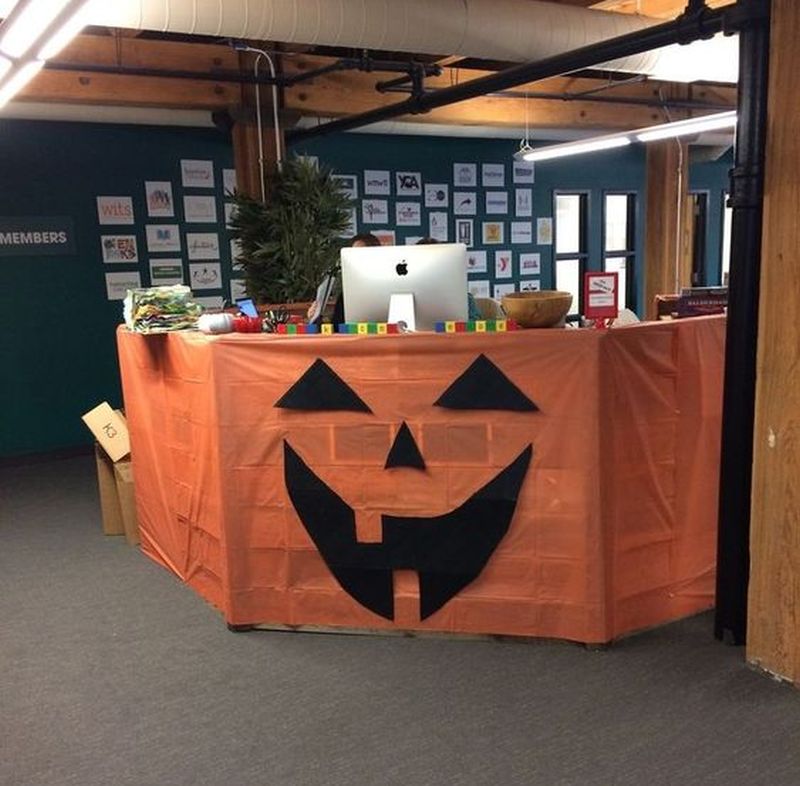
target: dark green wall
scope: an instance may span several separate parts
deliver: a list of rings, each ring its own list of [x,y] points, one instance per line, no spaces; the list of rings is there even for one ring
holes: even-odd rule
[[[0,457],[86,444],[91,439],[79,416],[103,400],[120,407],[121,399],[114,330],[121,321],[122,303],[107,301],[104,272],[133,270],[137,265],[103,265],[100,244],[100,234],[137,234],[143,285],[149,282],[144,228],[147,223],[144,196],[144,180],[172,180],[177,219],[151,220],[183,224],[180,158],[213,159],[216,178],[221,181],[222,167],[233,166],[230,142],[213,130],[12,121],[0,121],[0,216],[71,216],[74,222],[78,253],[72,256],[0,258]],[[98,195],[133,196],[136,221],[135,227],[99,227],[95,200]],[[221,251],[229,269],[229,243],[220,231]],[[204,224],[192,231],[211,231]],[[222,211],[220,186],[217,212]],[[187,263],[183,242],[184,270]]]
[[[106,300],[104,272],[137,267],[102,264],[100,234],[137,234],[143,285],[149,284],[145,235],[144,180],[171,180],[176,204],[176,220],[184,234],[187,226],[182,220],[180,158],[210,159],[215,162],[217,209],[222,220],[221,169],[233,165],[230,141],[214,130],[10,121],[0,121],[0,216],[72,216],[76,229],[77,253],[73,256],[0,258],[0,456],[11,456],[85,444],[91,440],[79,416],[104,399],[119,407],[121,400],[114,331],[121,320],[121,302]],[[316,140],[299,148],[346,174],[362,174],[364,169],[422,171],[424,181],[451,183],[453,162],[506,163],[506,187],[513,199],[510,165],[517,141],[351,134]],[[538,165],[536,175],[533,218],[551,217],[554,189],[586,190],[589,194],[589,268],[598,270],[601,264],[602,195],[607,190],[638,193],[637,266],[641,269],[644,180],[644,150],[640,147]],[[714,226],[715,201],[725,187],[728,162],[705,164],[692,175],[692,187],[714,189],[709,212],[709,266],[719,271],[719,222]],[[95,200],[98,195],[132,195],[137,219],[135,227],[99,227]],[[219,225],[224,289],[203,294],[229,296],[229,243]],[[542,254],[542,288],[553,287],[552,247],[532,248]],[[400,240],[407,234],[427,234],[425,218],[422,232],[413,227],[398,233]],[[498,248],[513,248],[516,272],[520,247],[505,243]],[[476,236],[485,215],[474,216]],[[489,254],[489,276],[473,276],[492,279],[493,257]],[[390,196],[390,215],[393,221],[394,196]],[[198,225],[192,230],[211,231],[208,227]],[[184,242],[183,265],[188,268]]]

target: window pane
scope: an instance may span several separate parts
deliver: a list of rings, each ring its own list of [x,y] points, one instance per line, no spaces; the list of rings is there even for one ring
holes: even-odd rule
[[[631,250],[626,247],[628,243],[628,213],[629,195],[606,195],[605,200],[605,251],[612,251]]]
[[[620,310],[628,307],[626,294],[627,290],[627,284],[626,271],[627,259],[624,257],[608,257],[605,261],[605,272],[618,272],[618,306]]]
[[[556,195],[556,253],[579,253],[583,250],[580,247],[581,239],[580,235],[581,221],[581,195],[573,195]]]
[[[732,220],[732,208],[727,206],[727,193],[723,197],[725,206],[723,220],[723,237],[721,267],[721,285],[728,285],[728,275],[730,267],[731,238]]]
[[[580,302],[579,298],[580,290],[580,261],[577,259],[558,259],[556,262],[556,286],[557,290],[573,293],[573,300],[569,313],[570,315],[579,314],[579,310]]]

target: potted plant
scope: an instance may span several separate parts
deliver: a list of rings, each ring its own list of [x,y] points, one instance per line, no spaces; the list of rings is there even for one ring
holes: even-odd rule
[[[304,157],[294,156],[284,161],[282,166],[268,181],[267,202],[238,193],[234,195],[235,209],[231,221],[232,235],[240,244],[240,255],[235,262],[243,270],[246,292],[258,305],[294,304],[298,307],[313,300],[318,286],[326,276],[338,270],[341,239],[350,224],[351,201],[329,169],[316,166]]]

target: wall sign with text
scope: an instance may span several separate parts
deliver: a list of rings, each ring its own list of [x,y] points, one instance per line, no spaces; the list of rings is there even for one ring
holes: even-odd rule
[[[76,254],[74,226],[71,217],[0,217],[0,257],[37,256],[67,256]]]

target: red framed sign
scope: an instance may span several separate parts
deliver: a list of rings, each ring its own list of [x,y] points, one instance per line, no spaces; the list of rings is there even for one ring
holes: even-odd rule
[[[618,317],[618,272],[585,272],[584,277],[584,316],[588,319],[612,319]]]

